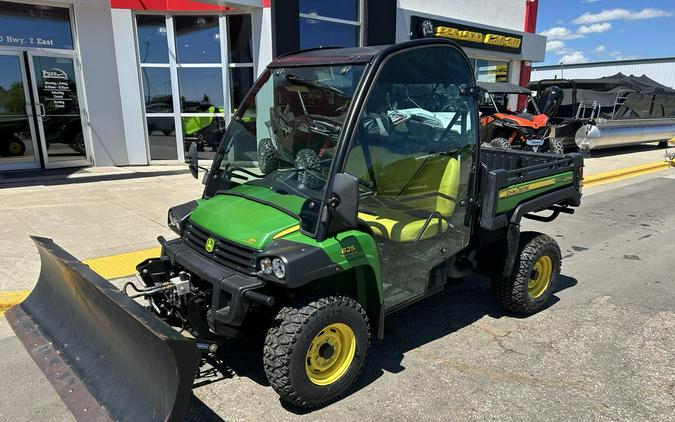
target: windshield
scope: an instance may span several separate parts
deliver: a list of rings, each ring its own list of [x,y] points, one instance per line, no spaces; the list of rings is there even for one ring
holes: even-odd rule
[[[267,69],[253,88],[253,95],[248,98],[237,112],[224,138],[214,162],[214,170],[229,172],[231,177],[239,175],[239,182],[246,178],[246,183],[270,188],[280,193],[318,199],[322,198],[328,173],[351,101],[364,69],[364,65],[333,65]]]

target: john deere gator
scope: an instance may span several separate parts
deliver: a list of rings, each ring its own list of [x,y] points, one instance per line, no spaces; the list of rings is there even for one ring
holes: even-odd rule
[[[276,58],[261,75],[231,121],[213,161],[203,177],[203,197],[169,209],[168,224],[177,234],[171,241],[160,238],[162,255],[138,264],[138,282],[130,283],[128,291],[145,305],[137,303],[48,239],[35,238],[43,263],[39,281],[29,299],[6,314],[13,328],[78,419],[104,418],[133,421],[182,419],[201,354],[213,352],[225,338],[252,335],[265,335],[262,365],[272,388],[288,403],[303,407],[324,406],[347,392],[364,365],[372,337],[383,338],[388,316],[444,289],[447,279],[477,272],[492,278],[495,300],[511,313],[531,314],[543,308],[555,290],[561,267],[561,251],[554,240],[545,234],[520,231],[523,217],[548,222],[580,205],[584,162],[577,153],[560,156],[479,147],[479,121],[474,68],[463,51],[453,41],[428,39],[381,47],[308,50]],[[197,145],[191,146],[187,158],[194,177],[198,175]],[[279,154],[279,140],[295,146]]]

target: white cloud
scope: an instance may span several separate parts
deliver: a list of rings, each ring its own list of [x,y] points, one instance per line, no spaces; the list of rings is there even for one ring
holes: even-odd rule
[[[645,8],[639,11],[629,10],[627,9],[618,8],[614,9],[609,9],[596,13],[587,12],[572,21],[574,24],[581,25],[585,25],[620,20],[639,20],[673,16],[673,13],[665,10],[653,8]]]
[[[599,54],[604,52],[606,49],[605,45],[598,45],[595,49],[594,51]]]
[[[588,58],[586,57],[582,51],[572,51],[565,55],[559,60],[563,64],[568,64],[583,63],[588,62]]]
[[[618,60],[632,60],[640,58],[640,56],[638,55],[623,55],[623,53],[619,51],[613,51],[608,53],[613,59]]]
[[[578,35],[579,34],[602,33],[610,30],[613,28],[612,24],[608,22],[599,23],[588,25],[581,25],[577,30]]]
[[[553,27],[549,29],[541,32],[540,34],[546,36],[550,40],[568,40],[582,38],[584,35],[574,33],[565,27]]]
[[[562,50],[565,48],[565,44],[563,41],[555,40],[551,40],[553,41],[548,41],[546,45],[546,52],[557,52]]]
[[[582,3],[586,4],[593,3],[601,1],[602,0],[582,0]]]

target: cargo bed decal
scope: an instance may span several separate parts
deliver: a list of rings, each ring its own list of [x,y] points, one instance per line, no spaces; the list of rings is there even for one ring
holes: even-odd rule
[[[568,172],[553,176],[507,187],[499,191],[497,213],[505,212],[514,208],[522,201],[544,192],[552,190],[556,188],[571,184],[573,180],[573,172]]]

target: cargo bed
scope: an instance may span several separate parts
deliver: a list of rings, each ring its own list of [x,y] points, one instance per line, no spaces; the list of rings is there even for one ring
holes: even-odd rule
[[[497,230],[505,227],[510,223],[518,224],[523,216],[546,221],[553,218],[527,215],[531,213],[549,209],[557,216],[559,212],[564,212],[571,206],[580,205],[583,173],[583,158],[581,154],[568,154],[564,156],[482,147],[480,154],[481,188],[482,196],[480,200],[480,227],[489,230]]]

